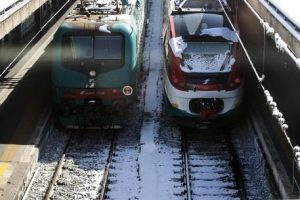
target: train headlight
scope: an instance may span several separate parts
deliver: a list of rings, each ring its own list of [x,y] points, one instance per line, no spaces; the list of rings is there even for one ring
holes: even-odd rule
[[[123,94],[126,96],[130,96],[133,92],[133,88],[130,86],[124,86],[122,90]]]
[[[91,77],[95,77],[96,75],[96,71],[95,70],[91,70],[89,73],[89,74]]]

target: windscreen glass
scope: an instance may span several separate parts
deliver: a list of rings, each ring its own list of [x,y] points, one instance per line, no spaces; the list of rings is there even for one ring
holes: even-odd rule
[[[120,36],[109,36],[111,37],[103,36],[96,36],[95,39],[94,58],[97,59],[122,59],[122,37]]]
[[[99,35],[95,35],[92,33],[87,34],[85,33],[74,33],[70,34],[67,34],[63,37],[61,54],[62,58],[62,63],[63,67],[73,70],[80,71],[84,71],[95,70],[99,73],[116,69],[120,68],[124,66],[125,58],[125,45],[124,38],[121,34]]]
[[[93,39],[92,37],[84,36],[79,36],[75,37],[70,37],[72,56],[73,59],[78,59],[91,58],[93,55]]]

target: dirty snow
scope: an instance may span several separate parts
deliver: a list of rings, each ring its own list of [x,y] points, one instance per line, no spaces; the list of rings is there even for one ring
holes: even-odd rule
[[[100,184],[102,180],[106,162],[108,157],[109,149],[112,137],[111,138],[111,134],[104,135],[104,132],[99,132],[91,133],[92,132],[81,135],[77,135],[73,138],[69,147],[66,153],[64,166],[61,174],[54,188],[54,193],[52,197],[54,199],[60,200],[71,199],[95,199],[99,196],[99,192],[101,188],[101,184]]]
[[[66,144],[67,140],[67,135],[63,134],[62,134],[57,130],[55,130],[49,134],[49,137],[47,143],[41,152],[39,161],[38,165],[38,169],[36,177],[37,177],[32,184],[32,186],[29,191],[28,194],[27,199],[43,199],[44,196],[48,188],[49,183],[51,180],[56,168],[59,159],[60,159],[62,151]]]
[[[208,131],[203,130],[198,132],[195,131],[194,133],[186,132],[185,134],[187,142],[188,158],[190,177],[190,184],[192,193],[191,196],[192,199],[202,199],[211,198],[215,197],[215,199],[240,199],[238,192],[239,188],[237,186],[233,168],[231,166],[231,162],[232,154],[231,156],[225,137],[227,136],[220,134],[220,130],[211,128],[212,129]]]

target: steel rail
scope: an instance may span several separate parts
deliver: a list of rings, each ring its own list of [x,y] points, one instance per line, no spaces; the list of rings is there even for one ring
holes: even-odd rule
[[[46,110],[44,114],[45,117],[42,117],[41,121],[39,122],[42,124],[40,128],[39,129],[38,134],[34,135],[35,141],[34,139],[34,144],[38,147],[40,152],[42,151],[45,145],[47,139],[49,135],[54,129],[54,123],[52,120],[51,115],[52,117],[52,112],[47,109]],[[26,187],[25,191],[21,199],[24,200],[26,200],[36,177],[37,176],[40,169],[40,168],[38,165],[34,170],[33,174],[30,179],[29,183]]]
[[[228,150],[230,154],[233,158],[231,159],[231,166],[233,170],[235,177],[236,182],[240,193],[240,199],[243,200],[247,200],[247,194],[243,180],[240,163],[239,162],[237,159],[233,159],[236,157],[237,157],[236,152],[233,145],[232,140],[232,135],[228,129],[226,128],[223,129],[225,138],[227,144]]]
[[[100,184],[101,184],[101,188],[99,198],[100,200],[104,200],[105,199],[105,195],[108,183],[108,181],[109,171],[111,166],[112,160],[116,145],[117,135],[114,129],[113,133],[113,137],[112,139],[110,148],[109,153],[105,167],[104,171],[103,178]]]
[[[229,159],[223,159],[228,164],[225,166],[231,166],[230,169],[224,168],[225,172],[233,175],[233,179],[230,181],[236,185],[235,191],[238,192],[237,194],[240,199],[243,200],[247,199],[247,194],[242,175],[241,171],[241,167],[238,160],[237,155],[234,148],[232,143],[232,139],[230,133],[228,129],[222,127],[215,130],[212,127],[213,131],[209,135],[202,133],[206,136],[202,139],[202,134],[199,130],[189,134],[195,135],[197,138],[200,137],[200,140],[196,139],[191,140],[187,135],[189,129],[185,129],[185,128],[181,130],[182,138],[182,145],[183,157],[184,165],[183,163],[184,171],[184,176],[185,174],[184,180],[186,184],[186,199],[189,200],[193,199],[192,186],[193,178],[190,174],[190,170],[193,165],[190,166],[189,159],[190,161],[189,154],[189,143],[195,143],[200,146],[209,138],[213,138],[217,135],[221,136],[222,140],[215,140],[215,143],[210,143],[214,148],[214,145],[225,145],[223,150],[219,152],[219,150],[215,152],[217,156],[218,155],[222,156],[225,152],[229,154]],[[204,149],[204,151],[200,153],[206,154]],[[206,129],[210,131],[212,129]],[[233,192],[232,195],[236,195]],[[213,149],[218,149],[217,147]]]
[[[62,154],[57,166],[56,167],[55,171],[53,175],[50,183],[48,187],[45,195],[44,200],[49,200],[53,194],[55,184],[56,184],[60,175],[62,171],[63,165],[64,167],[66,153],[73,138],[73,134],[72,133],[68,133],[69,137],[67,141],[65,148],[64,146],[63,154]]]
[[[182,132],[181,130],[182,134],[182,149],[183,153],[184,169],[184,174],[186,189],[186,194],[187,200],[191,200],[192,199],[191,196],[190,179],[189,166],[188,152],[187,141],[186,137],[183,130]]]

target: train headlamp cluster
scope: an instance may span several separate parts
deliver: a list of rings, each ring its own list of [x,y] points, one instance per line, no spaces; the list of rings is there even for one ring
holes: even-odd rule
[[[133,88],[132,87],[127,85],[128,86],[124,86],[122,90],[123,94],[126,96],[130,96],[133,92]]]
[[[91,70],[89,73],[90,76],[92,77],[96,77],[97,74],[95,70]]]

